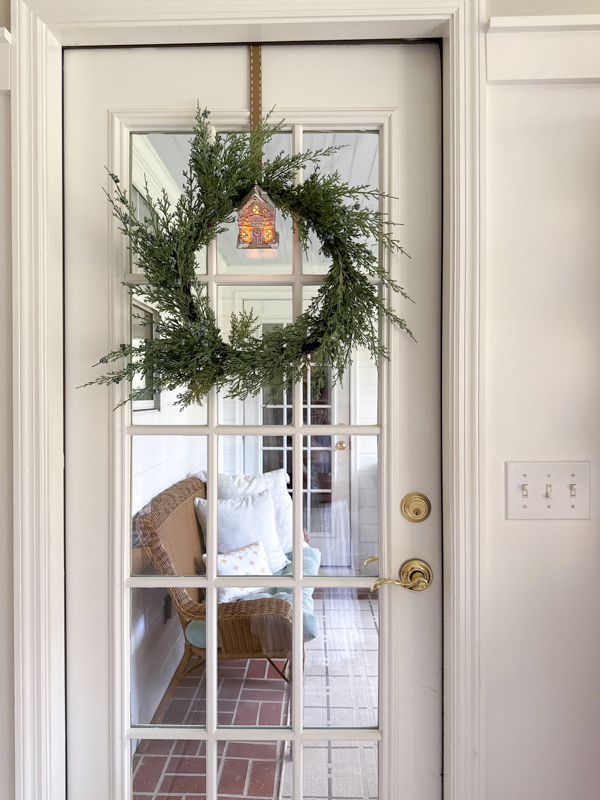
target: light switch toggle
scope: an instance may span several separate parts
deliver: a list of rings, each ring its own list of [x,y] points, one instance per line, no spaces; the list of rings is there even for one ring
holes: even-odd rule
[[[529,494],[528,493],[528,484],[524,483],[523,485],[522,483],[522,497],[524,498],[528,498]]]
[[[548,499],[552,499],[553,495],[552,484],[546,484],[546,498]]]
[[[571,498],[575,498],[576,497],[577,485],[573,483],[571,483],[570,486],[570,496]]]

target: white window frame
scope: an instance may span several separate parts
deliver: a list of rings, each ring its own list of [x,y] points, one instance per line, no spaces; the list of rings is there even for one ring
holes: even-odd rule
[[[483,33],[478,0],[400,0],[392,7],[382,0],[363,0],[348,10],[346,0],[274,5],[268,26],[264,26],[264,10],[250,10],[242,0],[230,0],[215,7],[190,0],[180,0],[176,5],[123,3],[114,19],[100,3],[83,3],[76,9],[66,0],[37,0],[34,11],[27,0],[12,0],[11,90],[12,128],[14,383],[15,672],[20,677],[15,693],[16,800],[61,800],[65,797],[64,586],[62,267],[62,143],[61,47],[71,45],[149,44],[266,41],[266,37],[279,41],[438,37],[443,38],[444,180],[443,416],[445,592],[445,796],[451,800],[480,800],[482,781],[479,643],[479,537],[473,534],[480,529],[480,344],[484,334],[480,303],[480,133],[483,123]]]

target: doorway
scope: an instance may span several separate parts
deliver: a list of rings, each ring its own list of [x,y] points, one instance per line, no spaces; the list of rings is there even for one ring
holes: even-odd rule
[[[392,359],[379,370],[359,353],[344,384],[314,398],[309,379],[279,403],[260,398],[244,404],[216,396],[180,415],[169,397],[147,398],[147,406],[112,412],[119,393],[73,389],[85,381],[96,358],[132,332],[132,303],[119,282],[135,272],[98,187],[107,186],[102,167],[136,180],[136,169],[177,193],[176,155],[182,163],[196,100],[212,109],[216,130],[237,130],[247,125],[247,51],[245,47],[68,51],[65,56],[67,400],[67,557],[70,785],[74,796],[107,797],[111,775],[134,800],[165,795],[171,761],[185,759],[194,781],[189,797],[270,796],[252,794],[255,764],[276,763],[272,797],[394,797],[402,771],[408,797],[441,798],[441,641],[440,384],[441,145],[439,52],[435,44],[264,48],[264,107],[272,105],[288,124],[279,148],[302,148],[322,140],[346,145],[326,169],[346,170],[352,184],[362,175],[397,199],[389,202],[393,219],[404,222],[401,237],[413,262],[390,259],[389,268],[417,303],[410,312],[417,345],[394,331],[385,332]],[[184,632],[165,607],[168,587],[212,589],[205,577],[166,579],[154,574],[132,526],[132,517],[162,492],[189,475],[251,475],[275,469],[290,472],[295,519],[293,556],[302,552],[303,531],[322,558],[318,574],[310,577],[302,570],[290,576],[296,605],[292,681],[273,690],[244,682],[272,680],[253,663],[227,664],[208,653],[204,674],[185,676],[179,709],[206,702],[205,717],[193,722],[176,716],[153,727],[151,720],[181,655]],[[203,274],[212,286],[223,324],[229,308],[250,303],[265,325],[284,325],[312,292],[327,265],[319,262],[317,249],[305,258],[290,238],[272,263],[240,264],[225,237],[202,256]],[[377,575],[394,577],[402,561],[414,556],[427,560],[437,578],[427,592],[417,596],[391,585],[369,593]],[[426,522],[415,526],[399,515],[401,497],[416,487],[431,499],[434,511]],[[319,626],[302,673],[301,605],[305,588],[311,589]],[[251,691],[283,694],[279,719],[261,723],[262,705],[280,700],[242,696]],[[147,763],[157,774],[156,784],[136,787],[136,773]],[[255,704],[242,709],[255,718],[236,719],[242,702]],[[380,555],[374,566],[361,566],[371,555]],[[243,794],[229,794],[229,779]]]

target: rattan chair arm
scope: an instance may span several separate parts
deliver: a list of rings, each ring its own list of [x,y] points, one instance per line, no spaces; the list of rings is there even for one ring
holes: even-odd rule
[[[223,658],[238,658],[263,656],[276,657],[289,657],[292,646],[292,607],[289,601],[276,598],[264,598],[253,600],[239,601],[219,604],[217,609],[219,649]],[[204,604],[187,603],[181,614],[184,625],[193,620],[206,621],[206,610]]]
[[[206,621],[206,607],[204,603],[198,603],[188,600],[189,596],[186,591],[186,600],[185,604],[178,602],[179,598],[174,597],[175,603],[181,616],[186,622],[195,621]],[[173,597],[173,592],[171,589],[171,593]]]
[[[263,598],[259,599],[250,599],[218,604],[218,616],[219,622],[230,619],[268,617],[274,616],[289,619],[290,625],[292,624],[292,607],[289,601],[276,598]]]
[[[219,622],[235,618],[240,619],[275,616],[280,616],[292,622],[292,614],[290,601],[274,598],[262,598],[257,600],[236,601],[218,604],[218,618]],[[182,615],[189,621],[195,620],[206,621],[206,605],[189,601],[181,610]]]
[[[249,600],[220,604],[218,610],[218,631],[219,645],[223,658],[236,658],[261,653],[269,657],[289,657],[292,649],[292,607],[289,601],[276,598],[264,598],[253,600]]]

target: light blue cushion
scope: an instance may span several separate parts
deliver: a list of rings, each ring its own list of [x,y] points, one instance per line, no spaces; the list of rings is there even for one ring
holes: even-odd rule
[[[316,638],[319,632],[318,622],[314,615],[313,588],[303,588],[303,625],[305,641],[310,641]],[[308,576],[314,576],[318,575],[322,555],[318,549],[309,547],[303,547],[303,575]],[[192,645],[204,649],[206,645],[206,627],[204,621],[191,621],[186,628],[186,637]],[[246,599],[259,599],[272,597],[292,601],[292,588],[272,588],[252,595]],[[279,576],[288,576],[292,574],[292,564],[290,563],[280,571],[273,574]]]

